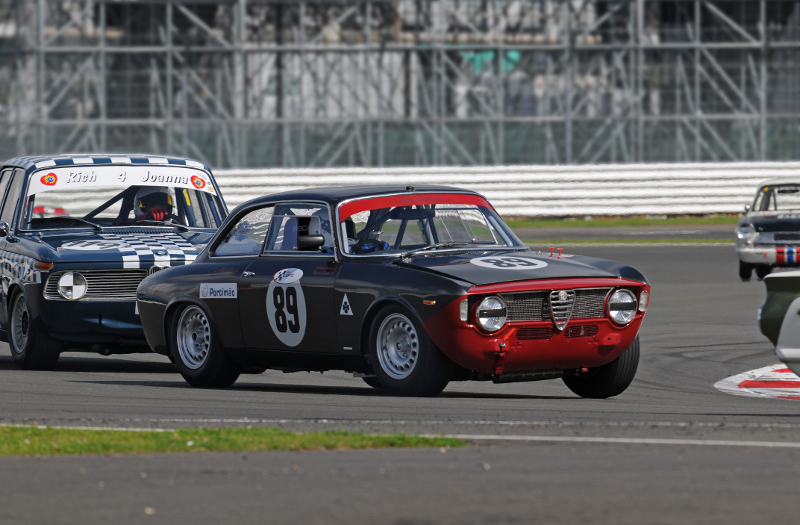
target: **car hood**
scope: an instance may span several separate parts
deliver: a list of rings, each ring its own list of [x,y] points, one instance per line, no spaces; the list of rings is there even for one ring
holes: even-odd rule
[[[212,236],[212,232],[183,232],[161,229],[136,228],[138,229],[109,229],[99,232],[75,231],[42,232],[41,237],[37,234],[28,238],[39,244],[35,257],[41,260],[63,263],[82,262],[123,262],[125,267],[140,267],[145,268],[156,264],[166,266],[185,263],[194,260]]]
[[[800,230],[800,212],[757,212],[759,213],[750,214],[739,221],[739,225],[746,223],[752,223],[757,232],[780,232]]]
[[[628,266],[611,261],[575,255],[563,255],[560,259],[556,256],[540,255],[529,251],[515,252],[507,251],[485,252],[471,251],[452,254],[419,254],[406,259],[401,264],[437,272],[477,285],[492,284],[506,282],[562,278],[594,278],[625,277],[647,282],[643,275]]]

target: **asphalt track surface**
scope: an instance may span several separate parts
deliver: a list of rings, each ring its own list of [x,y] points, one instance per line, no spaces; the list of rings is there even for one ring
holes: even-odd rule
[[[763,282],[739,283],[733,246],[581,246],[567,250],[623,261],[640,269],[652,280],[652,301],[641,333],[642,355],[636,380],[626,392],[611,400],[586,400],[576,397],[559,381],[514,384],[452,383],[440,396],[430,399],[393,398],[341,373],[244,375],[226,391],[189,388],[166,360],[151,354],[111,358],[66,354],[55,372],[24,372],[16,369],[4,344],[0,353],[0,423],[174,428],[181,426],[273,426],[296,430],[350,429],[359,431],[512,436],[553,441],[474,441],[467,449],[268,453],[207,453],[163,455],[32,458],[0,458],[0,523],[217,523],[226,519],[238,523],[647,523],[798,523],[795,501],[800,480],[800,428],[800,401],[735,397],[718,391],[712,385],[726,376],[777,363],[771,344],[758,331],[755,312],[765,297]]]

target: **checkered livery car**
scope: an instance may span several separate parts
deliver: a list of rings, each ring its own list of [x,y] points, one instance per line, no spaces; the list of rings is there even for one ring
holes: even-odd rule
[[[0,253],[0,336],[9,343],[13,358],[21,367],[43,369],[54,367],[62,351],[95,351],[103,354],[148,351],[135,301],[138,284],[150,273],[169,267],[191,263],[228,214],[210,170],[192,160],[147,156],[94,155],[65,157],[27,157],[8,160],[0,170]]]

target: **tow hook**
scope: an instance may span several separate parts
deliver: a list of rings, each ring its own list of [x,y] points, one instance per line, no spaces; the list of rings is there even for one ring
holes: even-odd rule
[[[500,375],[503,373],[505,362],[505,358],[507,354],[506,347],[506,343],[499,343],[500,350],[493,353],[496,355],[495,368],[495,375]]]

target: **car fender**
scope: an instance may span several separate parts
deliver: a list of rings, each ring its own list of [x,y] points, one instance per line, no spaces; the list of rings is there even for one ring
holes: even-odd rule
[[[361,321],[361,354],[366,356],[369,352],[369,343],[368,338],[369,330],[377,312],[385,306],[393,304],[399,304],[411,311],[417,323],[424,328],[424,324],[420,312],[408,301],[402,297],[397,295],[386,295],[377,298],[367,309]]]

